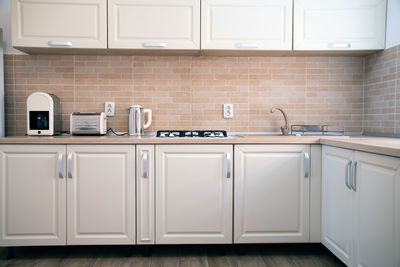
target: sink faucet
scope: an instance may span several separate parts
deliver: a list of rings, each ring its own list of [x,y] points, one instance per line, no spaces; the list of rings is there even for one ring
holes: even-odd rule
[[[274,113],[275,110],[279,110],[282,114],[284,118],[285,122],[285,126],[280,127],[282,134],[283,135],[288,135],[289,131],[288,126],[288,122],[286,113],[280,108],[276,108],[272,107],[270,111],[270,113]]]

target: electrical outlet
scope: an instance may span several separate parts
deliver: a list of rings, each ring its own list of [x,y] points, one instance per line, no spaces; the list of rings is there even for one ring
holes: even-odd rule
[[[233,118],[233,104],[223,104],[223,114],[224,118]]]
[[[113,102],[105,102],[105,112],[106,116],[114,116],[115,107],[115,103]]]

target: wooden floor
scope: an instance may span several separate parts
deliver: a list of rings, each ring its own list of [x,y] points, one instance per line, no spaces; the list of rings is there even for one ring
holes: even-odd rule
[[[293,266],[300,267],[314,267],[318,266],[325,267],[344,266],[340,261],[321,245],[298,245],[286,244],[284,245],[264,245],[226,246],[203,246],[193,245],[187,246],[183,245],[179,246],[158,246],[152,247],[152,256],[148,257],[143,256],[145,248],[141,247],[111,246],[90,246],[68,247],[27,247],[14,249],[16,258],[9,260],[6,259],[6,249],[0,247],[0,266],[35,266],[39,267],[64,266],[173,266],[189,266],[193,267],[202,266],[280,266],[289,267]],[[127,258],[128,253],[132,255]]]

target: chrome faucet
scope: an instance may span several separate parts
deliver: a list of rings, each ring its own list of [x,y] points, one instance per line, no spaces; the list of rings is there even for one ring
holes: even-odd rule
[[[270,113],[274,113],[275,110],[279,110],[283,115],[285,122],[285,126],[280,127],[282,134],[283,135],[288,135],[289,131],[288,126],[288,122],[286,113],[280,108],[276,108],[272,107],[270,111]]]

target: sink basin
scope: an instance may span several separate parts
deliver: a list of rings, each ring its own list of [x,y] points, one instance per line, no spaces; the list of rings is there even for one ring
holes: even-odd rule
[[[269,137],[293,137],[294,135],[283,136],[282,134],[240,134],[242,135],[238,135],[238,137],[247,138],[252,138]]]

